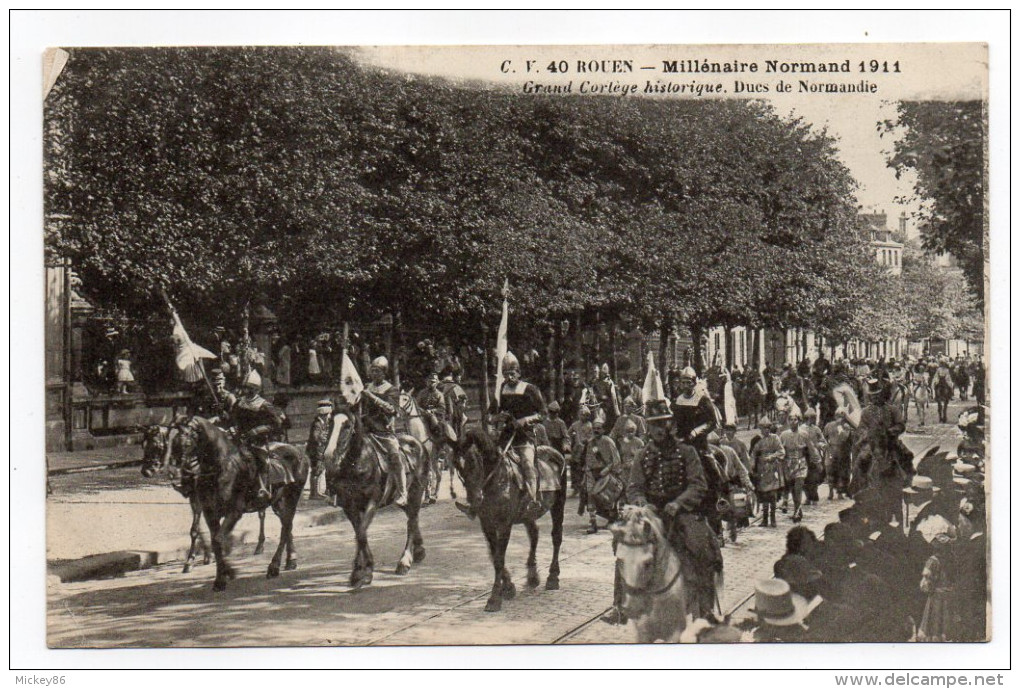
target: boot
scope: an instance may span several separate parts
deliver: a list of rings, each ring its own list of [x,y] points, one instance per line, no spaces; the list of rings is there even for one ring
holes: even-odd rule
[[[522,460],[521,468],[527,492],[527,499],[524,510],[525,515],[533,519],[538,517],[541,512],[542,507],[537,498],[537,476],[534,464]]]
[[[268,475],[269,467],[265,449],[259,448],[252,450],[256,456],[258,466],[257,473],[259,485],[258,495],[258,499],[263,500],[270,500],[272,496],[269,487]]]
[[[407,477],[403,467],[398,460],[392,463],[400,466],[398,468],[394,467],[393,478],[395,482],[395,495],[393,503],[399,507],[406,507],[408,503],[408,492]]]
[[[597,521],[595,515],[590,515],[589,527],[586,532],[588,535],[592,535],[598,533],[598,528]]]
[[[312,469],[310,479],[309,500],[320,500],[324,498],[318,491],[318,481],[320,474],[318,468],[316,467]]]

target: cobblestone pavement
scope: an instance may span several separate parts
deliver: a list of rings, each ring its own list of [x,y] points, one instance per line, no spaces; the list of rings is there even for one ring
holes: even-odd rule
[[[587,519],[576,515],[576,498],[568,501],[561,561],[561,590],[529,589],[524,582],[527,539],[522,527],[514,530],[507,561],[517,587],[517,598],[505,601],[501,612],[489,614],[482,611],[492,582],[492,570],[479,527],[454,509],[444,482],[442,501],[422,512],[422,530],[429,556],[404,577],[391,574],[404,542],[404,521],[401,513],[384,509],[369,532],[377,568],[372,586],[354,593],[346,585],[354,553],[352,531],[348,523],[305,529],[297,537],[300,568],[269,581],[263,575],[278,534],[274,519],[268,520],[267,554],[255,557],[244,547],[233,553],[239,576],[224,593],[212,593],[213,566],[197,566],[190,574],[180,574],[178,562],[114,579],[49,586],[48,640],[52,647],[286,645],[364,645],[518,643],[622,643],[631,641],[631,631],[596,621],[611,602],[613,559],[608,531],[586,536]],[[721,602],[727,611],[751,595],[755,581],[770,576],[772,564],[782,553],[790,517],[780,514],[780,529],[753,527],[741,531],[737,543],[724,547],[726,583]],[[827,502],[805,509],[805,525],[819,532],[847,502]],[[540,521],[539,569],[543,585],[550,558],[549,519]],[[52,496],[51,508],[81,506],[80,492]],[[904,439],[917,453],[933,443],[932,435],[909,435]],[[118,491],[120,500],[134,492],[137,488]],[[174,516],[175,530],[187,526]],[[947,428],[945,439],[956,438]],[[101,490],[92,499],[101,502]]]

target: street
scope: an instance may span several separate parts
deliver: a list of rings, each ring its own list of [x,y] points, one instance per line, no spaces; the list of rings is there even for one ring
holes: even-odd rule
[[[239,574],[224,593],[212,592],[213,565],[199,565],[184,575],[177,561],[111,579],[49,585],[49,645],[53,647],[281,646],[530,643],[625,643],[633,641],[629,628],[608,626],[597,619],[611,603],[613,567],[610,532],[586,535],[587,517],[577,516],[577,498],[568,500],[561,557],[561,590],[528,589],[524,581],[528,539],[523,528],[516,527],[508,552],[508,565],[517,586],[517,597],[493,615],[482,611],[491,586],[492,570],[480,528],[454,508],[445,478],[439,503],[423,510],[420,522],[428,557],[403,577],[392,573],[405,538],[403,514],[393,509],[382,510],[369,533],[377,567],[372,585],[353,593],[346,585],[355,551],[352,530],[345,519],[324,526],[300,528],[296,533],[299,568],[268,581],[264,574],[280,531],[274,515],[266,516],[266,553],[254,557],[251,544],[238,545],[231,556]],[[152,485],[133,468],[54,478],[49,507],[50,559],[95,552],[100,543],[116,543],[117,548],[140,547],[146,542],[185,535],[191,513],[184,501],[164,485]],[[783,554],[785,531],[794,524],[782,513],[777,530],[751,527],[740,532],[737,544],[727,543],[724,549],[726,583],[720,602],[725,612],[740,608],[752,593],[755,581],[772,576],[772,563]],[[917,455],[938,441],[955,448],[956,427],[944,425],[919,429],[911,425],[903,439]],[[819,506],[805,507],[803,524],[819,533],[850,501],[823,501]],[[544,580],[551,551],[549,517],[540,520],[539,570]],[[237,528],[257,526],[257,517],[248,514]]]

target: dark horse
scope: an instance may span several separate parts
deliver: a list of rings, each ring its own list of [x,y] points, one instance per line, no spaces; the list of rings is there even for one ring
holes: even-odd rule
[[[254,512],[271,507],[281,522],[280,542],[267,570],[267,579],[279,576],[283,549],[287,549],[286,570],[296,569],[297,562],[292,535],[293,522],[310,467],[307,455],[293,446],[282,443],[269,444],[272,456],[289,470],[295,481],[289,483],[272,485],[270,499],[257,498],[259,484],[257,470],[253,462],[243,457],[240,449],[226,432],[202,417],[195,416],[178,426],[178,433],[172,455],[185,466],[193,459],[198,460],[194,494],[201,508],[210,531],[217,568],[213,589],[217,591],[225,590],[228,579],[234,578],[235,572],[226,557],[232,530],[245,513]]]
[[[392,502],[393,490],[388,488],[388,478],[379,464],[384,461],[381,448],[369,438],[363,427],[360,416],[356,411],[350,414],[342,413],[334,415],[329,441],[323,456],[326,467],[326,480],[329,491],[337,496],[340,505],[356,533],[357,551],[349,582],[356,589],[371,583],[373,577],[374,561],[368,542],[368,530],[377,511]],[[402,508],[407,517],[407,538],[404,550],[394,573],[405,575],[414,563],[422,562],[426,554],[419,528],[419,515],[427,482],[428,463],[421,444],[411,436],[399,435],[400,445],[411,466],[408,481],[408,505]]]
[[[492,437],[480,427],[471,427],[466,430],[457,450],[455,460],[487,541],[494,569],[494,581],[491,593],[485,607],[486,612],[500,611],[504,597],[511,600],[516,594],[516,589],[505,566],[505,557],[513,525],[523,523],[530,539],[530,548],[527,563],[527,585],[533,588],[539,585],[536,557],[539,532],[535,519],[526,519],[523,513],[526,491],[515,479],[508,450],[501,452]],[[536,465],[546,463],[546,467],[537,466],[536,470],[540,476],[551,472],[559,478],[556,490],[542,490],[540,484],[538,496],[544,511],[549,511],[552,518],[553,554],[545,589],[554,590],[559,588],[559,553],[562,540],[564,509],[567,491],[564,459],[555,449],[542,446],[536,453]]]
[[[147,478],[151,478],[169,466],[171,448],[179,431],[175,426],[153,425],[145,429],[142,442],[143,458],[141,473]],[[201,545],[203,552],[203,564],[210,564],[212,556],[212,552],[202,535],[200,528],[202,510],[193,487],[193,479],[187,475],[198,473],[196,465],[193,470],[182,475],[178,468],[179,483],[171,481],[172,487],[188,500],[192,511],[192,521],[190,531],[191,540],[182,573],[189,573],[195,558],[197,547]],[[265,508],[258,510],[259,522],[259,535],[254,554],[259,555],[263,553],[265,540]]]
[[[944,377],[939,377],[934,385],[935,399],[940,423],[948,423],[948,406],[953,396],[953,388],[951,380]]]

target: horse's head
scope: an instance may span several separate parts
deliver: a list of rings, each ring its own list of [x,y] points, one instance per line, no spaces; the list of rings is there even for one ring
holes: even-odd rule
[[[628,590],[645,591],[654,588],[656,576],[660,569],[659,560],[662,548],[668,546],[665,541],[662,522],[650,507],[624,506],[621,515],[621,520],[610,527],[616,544],[617,560],[623,582]]]
[[[144,429],[142,445],[143,455],[141,470],[142,475],[147,478],[151,478],[161,472],[169,463],[172,447],[176,439],[177,429],[173,426],[153,425]]]
[[[482,489],[486,478],[499,460],[499,451],[491,436],[482,428],[478,426],[464,428],[459,442],[453,447],[452,462],[472,500],[480,500]]]
[[[418,415],[417,405],[410,391],[401,390],[398,397],[398,407],[400,412],[406,417],[413,417]]]

